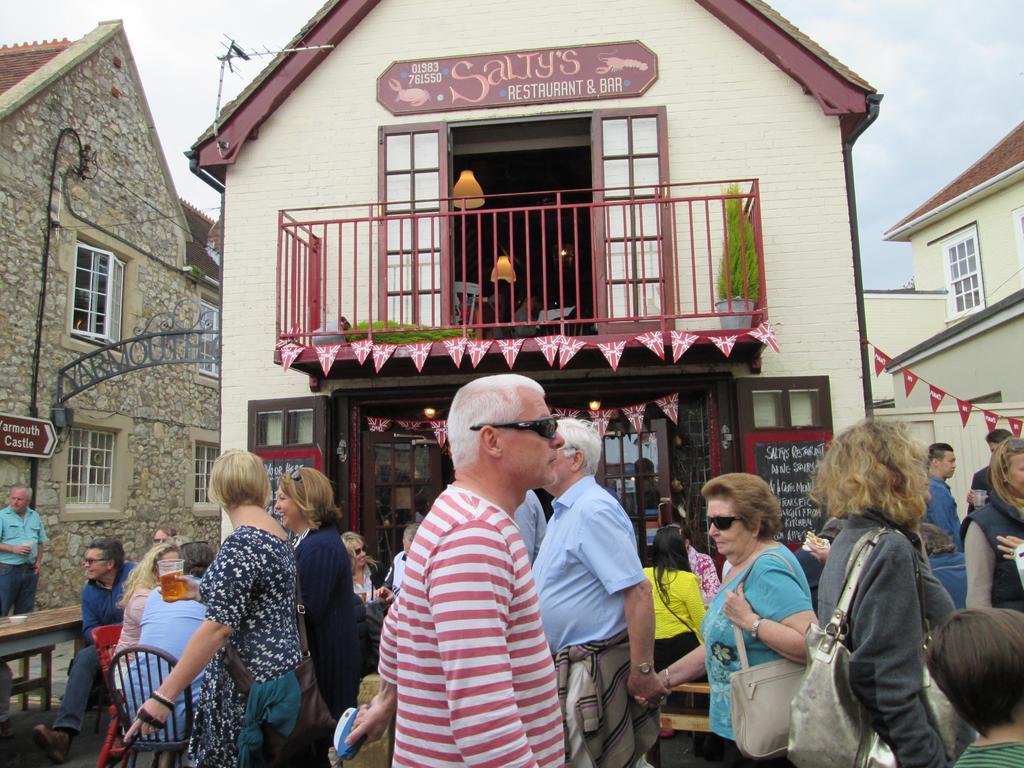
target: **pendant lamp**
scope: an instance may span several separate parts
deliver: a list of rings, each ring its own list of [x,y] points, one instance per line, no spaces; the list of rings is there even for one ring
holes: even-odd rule
[[[453,204],[455,208],[475,209],[484,205],[483,192],[482,187],[476,179],[472,170],[463,170],[454,186],[453,193]]]

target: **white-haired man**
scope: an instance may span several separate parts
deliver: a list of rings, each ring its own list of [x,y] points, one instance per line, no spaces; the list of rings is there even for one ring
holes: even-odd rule
[[[420,525],[408,554],[400,598],[388,613],[380,639],[380,692],[358,719],[349,740],[379,737],[397,711],[393,767],[485,766],[491,768],[546,768],[564,765],[564,737],[554,669],[541,624],[539,604],[527,552],[511,516],[529,490],[552,482],[555,453],[562,443],[539,384],[525,377],[509,374],[476,379],[458,390],[448,414],[448,437],[457,479],[438,498]]]
[[[626,512],[617,501],[594,481],[603,446],[593,424],[575,419],[561,419],[557,428],[565,443],[557,452],[554,481],[545,488],[555,496],[552,515],[542,547],[534,565],[545,633],[556,664],[567,733],[569,764],[577,768],[607,765],[647,765],[642,755],[654,745],[659,733],[657,710],[645,710],[633,697],[659,704],[668,691],[654,670],[654,612],[651,586],[637,554],[635,534]],[[588,706],[587,701],[602,701],[600,711]]]

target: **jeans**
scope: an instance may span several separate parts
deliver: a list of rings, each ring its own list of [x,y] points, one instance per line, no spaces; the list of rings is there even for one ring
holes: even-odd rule
[[[90,645],[77,652],[71,666],[64,695],[53,728],[79,733],[94,681],[101,669],[95,646]]]
[[[5,616],[12,612],[16,614],[24,614],[33,610],[38,579],[38,575],[31,568],[11,567],[0,567],[0,616]]]

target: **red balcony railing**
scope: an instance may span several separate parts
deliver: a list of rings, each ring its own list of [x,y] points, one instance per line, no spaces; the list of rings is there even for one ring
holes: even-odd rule
[[[484,206],[469,211],[458,208],[449,199],[281,211],[279,215],[277,336],[307,345],[337,343],[368,327],[378,341],[387,342],[390,334],[425,328],[466,335],[530,337],[542,333],[604,334],[628,332],[639,328],[701,330],[720,327],[718,319],[726,315],[749,322],[767,306],[758,181],[745,179],[641,188],[570,190],[484,197]],[[735,267],[740,288],[716,306],[719,271]]]

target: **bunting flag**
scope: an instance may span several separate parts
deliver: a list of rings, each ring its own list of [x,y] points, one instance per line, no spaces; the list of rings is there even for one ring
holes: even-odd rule
[[[465,352],[468,341],[466,337],[443,339],[444,347],[457,368],[461,366],[462,359]]]
[[[438,443],[439,447],[443,448],[447,439],[447,430],[446,421],[442,420],[432,420],[429,423],[435,438]]]
[[[516,359],[526,339],[524,338],[509,340],[497,340],[498,347],[509,368],[512,369]]]
[[[929,397],[932,411],[935,413],[940,405],[946,394],[945,392],[933,385],[929,384]]]
[[[682,331],[671,331],[670,335],[672,350],[672,358],[673,362],[678,362],[679,358],[696,342],[700,339],[698,335]]]
[[[874,350],[874,368],[876,377],[880,375],[891,362],[891,358],[882,352],[876,347]]]
[[[387,418],[383,418],[367,417],[369,425],[369,430],[372,432],[386,432],[389,428],[391,424],[391,419]]]
[[[417,420],[404,420],[398,419],[397,423],[401,429],[408,431],[418,431],[424,428],[424,422]]]
[[[413,343],[404,345],[404,349],[406,350],[416,366],[417,371],[421,373],[425,362],[428,358],[434,342],[423,342]]]
[[[646,407],[646,403],[640,403],[628,406],[623,406],[621,410],[626,417],[635,432],[639,433],[643,431],[643,425],[644,415]]]
[[[1020,419],[1007,417],[1008,426],[1015,437],[1020,437],[1022,432],[1022,425],[1024,425],[1024,420]]]
[[[551,408],[553,415],[559,418],[565,418],[578,419],[582,417],[583,413],[581,409],[563,408],[556,408]]]
[[[750,335],[770,348],[776,353],[780,352],[780,349],[774,328],[770,322],[764,321],[755,329],[749,332]]]
[[[383,344],[377,345],[375,344],[373,348],[372,353],[374,364],[375,372],[379,373],[383,366],[392,355],[397,348],[396,344]]]
[[[654,402],[671,421],[673,424],[677,424],[678,414],[678,393],[673,393],[657,399]]]
[[[331,368],[341,347],[340,343],[334,345],[316,346],[314,348],[321,366],[324,376],[328,376]]]
[[[468,352],[473,368],[476,368],[483,357],[494,342],[490,340],[472,340],[467,342],[466,351]]]
[[[959,398],[955,398],[956,400],[963,427],[966,427],[968,421],[972,410],[973,406],[970,402]]]
[[[576,338],[568,337],[562,337],[562,340],[559,352],[559,367],[564,368],[567,363],[574,357],[579,350],[586,346],[586,342]]]
[[[351,343],[351,348],[355,357],[361,366],[373,350],[373,343],[372,339],[365,339]]]
[[[610,421],[617,413],[617,409],[601,409],[592,413],[592,420],[595,425],[598,436],[603,439],[607,430],[608,425]]]
[[[297,357],[301,354],[304,349],[302,346],[292,344],[292,345],[284,347],[280,350],[282,365],[282,371],[287,372]]]
[[[613,342],[601,343],[597,345],[599,349],[603,354],[609,363],[613,371],[616,371],[626,344],[625,340]]]
[[[728,358],[730,355],[737,337],[734,335],[732,336],[710,336],[709,338],[722,353]]]
[[[905,387],[906,396],[908,397],[919,379],[920,378],[908,369],[904,368],[902,371]]]
[[[983,417],[988,431],[991,432],[996,428],[1000,416],[992,411],[983,410]]]
[[[538,344],[541,351],[549,366],[553,366],[555,357],[559,352],[562,342],[562,336],[558,335],[548,335],[550,336],[537,337],[535,340]]]
[[[641,343],[663,360],[665,359],[665,351],[664,338],[662,333],[658,331],[652,331],[636,336],[635,340]]]
[[[284,338],[279,338],[275,344],[275,350],[280,350],[284,347],[293,342],[289,340]]]

